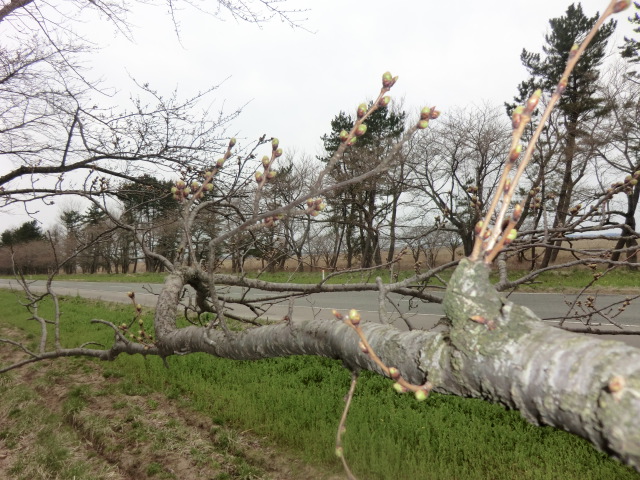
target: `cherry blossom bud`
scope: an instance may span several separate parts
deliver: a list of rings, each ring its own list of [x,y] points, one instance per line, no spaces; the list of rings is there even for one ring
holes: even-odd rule
[[[218,168],[222,168],[223,164],[224,166],[225,158],[221,158],[217,160],[216,165]]]
[[[388,106],[390,104],[391,98],[390,96],[385,96],[380,99],[379,104],[378,102],[379,107],[384,108]]]
[[[400,373],[398,369],[394,367],[390,367],[389,370],[389,375],[392,379],[396,380],[400,377]]]
[[[269,167],[270,163],[270,157],[269,157],[265,155],[262,159],[262,163],[265,169]]]
[[[352,137],[347,141],[347,145],[349,146],[353,146],[357,141],[357,137]]]
[[[579,44],[575,43],[574,43],[571,48],[569,52],[569,59],[573,58],[576,55],[579,48]]]
[[[140,304],[136,304],[136,309],[137,311],[141,311],[142,309],[142,305]]]
[[[176,186],[173,186],[171,189],[171,193],[173,194],[177,193],[178,189]]]
[[[206,190],[210,192],[211,191],[215,188],[214,187],[212,183],[207,183],[205,187]]]
[[[523,149],[523,145],[519,144],[511,150],[509,156],[509,162],[515,162],[519,157]]]
[[[276,158],[280,157],[283,153],[283,150],[280,148],[278,148],[279,149],[275,150],[275,154],[274,152],[275,159]]]
[[[357,116],[359,119],[363,117],[366,113],[368,109],[366,104],[364,103],[362,103],[358,106],[357,111]]]
[[[236,138],[231,138],[228,145],[228,148],[233,148],[235,146],[236,142]]]
[[[309,216],[310,215],[313,217],[319,216],[320,212],[316,210],[312,210],[314,211],[309,212]]]
[[[399,393],[406,393],[407,391],[407,389],[399,383],[395,382],[393,385],[394,390]]]
[[[263,179],[263,174],[261,172],[257,171],[255,173],[255,179],[257,183],[260,183]]]
[[[511,229],[509,233],[507,235],[505,241],[505,245],[507,245],[514,241],[516,239],[517,235],[517,230],[515,229]]]
[[[346,130],[342,130],[339,135],[340,140],[343,142],[347,141],[349,134]]]
[[[561,79],[557,86],[557,90],[560,95],[561,95],[565,92],[567,85],[567,81],[564,77],[563,79]]]
[[[427,120],[420,120],[417,125],[418,129],[425,129],[428,127],[429,121]]]
[[[512,116],[512,125],[513,129],[517,129],[518,128],[520,124],[522,119],[522,115],[524,112],[524,106],[520,106],[522,105],[516,107],[513,111]]]
[[[212,177],[213,175],[214,174],[210,171],[206,171],[204,175],[207,179]]]
[[[199,182],[194,181],[193,183],[192,181],[191,187],[192,191],[195,191],[199,189],[200,187],[200,186]]]
[[[356,326],[360,323],[361,319],[360,313],[355,309],[351,309],[349,312],[349,318],[354,326]]]
[[[516,204],[512,213],[512,221],[517,222],[518,222],[523,212],[523,210],[522,206],[518,203],[519,204]]]
[[[367,128],[366,124],[361,124],[356,127],[355,134],[357,136],[361,136],[365,134],[367,130]]]
[[[530,115],[536,108],[542,95],[542,93],[541,89],[537,89],[531,96],[527,101],[525,108],[525,113],[529,114]]]
[[[621,0],[615,3],[613,7],[613,11],[614,13],[618,13],[628,8],[631,2],[630,0]]]
[[[389,88],[393,85],[394,81],[393,77],[391,73],[387,71],[383,74],[382,79],[382,83],[384,88]]]
[[[128,293],[127,291],[127,296],[132,299],[135,297],[135,293],[133,291],[129,291]]]
[[[440,115],[441,112],[432,107],[429,119],[433,120],[437,119]]]
[[[510,190],[511,186],[511,179],[509,178],[507,178],[504,185],[504,189],[503,190],[506,195]]]
[[[414,395],[417,401],[424,401],[426,400],[428,396],[428,392],[424,389],[420,389],[414,392]]]
[[[268,180],[272,180],[273,179],[277,176],[277,172],[272,170],[268,172],[266,176]]]
[[[183,180],[178,180],[176,183],[176,187],[179,189],[181,189],[185,188],[186,184]]]
[[[278,149],[279,143],[279,139],[277,138],[273,138],[271,141],[272,146],[272,150],[275,151]]]
[[[421,111],[421,120],[426,120],[430,119],[431,112],[431,108],[427,107],[424,107]]]
[[[339,312],[333,308],[332,313],[337,319],[341,320],[343,317],[343,315]]]
[[[476,235],[479,235],[481,232],[484,225],[484,222],[481,220],[476,223],[474,230]]]

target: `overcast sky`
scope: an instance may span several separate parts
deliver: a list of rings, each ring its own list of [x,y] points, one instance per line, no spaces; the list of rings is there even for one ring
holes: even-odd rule
[[[134,88],[131,77],[167,94],[176,88],[185,96],[221,83],[216,98],[230,110],[247,103],[231,130],[240,138],[251,140],[263,134],[279,137],[283,148],[315,156],[321,152],[320,136],[329,131],[331,119],[341,110],[354,111],[358,104],[376,96],[379,90],[381,73],[388,70],[401,78],[391,92],[394,99],[404,99],[405,110],[415,111],[425,105],[435,105],[446,114],[447,109],[488,101],[499,105],[514,96],[517,84],[527,77],[519,59],[522,48],[540,52],[550,18],[561,16],[570,3],[556,0],[491,0],[460,2],[389,0],[289,0],[286,6],[309,10],[301,16],[308,18],[303,29],[294,29],[277,19],[259,26],[234,20],[223,12],[216,19],[187,8],[179,13],[180,39],[176,35],[165,8],[137,5],[131,15],[133,40],[115,34],[113,27],[106,23],[90,24],[90,36],[102,49],[92,60],[92,72],[102,77],[106,85],[116,86],[122,92],[116,100],[125,99]],[[621,44],[623,35],[630,33],[629,11],[618,17],[618,29],[611,44]],[[604,9],[607,0],[588,0],[581,3],[588,16]],[[13,217],[10,223],[19,224],[26,220]]]

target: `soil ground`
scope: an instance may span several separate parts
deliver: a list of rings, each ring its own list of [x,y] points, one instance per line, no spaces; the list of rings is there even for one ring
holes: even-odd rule
[[[40,362],[0,376],[0,479],[144,480],[148,479],[275,480],[317,479],[336,480],[343,476],[315,468],[248,432],[237,432],[216,424],[211,419],[188,408],[188,399],[169,399],[158,393],[139,395],[121,390],[119,378],[105,378],[100,363],[79,359],[60,359],[53,362]],[[16,359],[16,349],[0,344],[0,365]],[[16,333],[0,326],[0,337]]]

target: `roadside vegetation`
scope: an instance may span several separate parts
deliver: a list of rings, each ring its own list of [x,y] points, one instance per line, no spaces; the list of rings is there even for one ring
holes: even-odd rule
[[[123,472],[136,478],[187,478],[262,479],[343,478],[333,453],[335,433],[350,375],[338,362],[323,358],[292,357],[253,362],[236,362],[199,354],[168,358],[168,370],[160,359],[122,356],[110,364],[81,359],[61,359],[51,363],[34,365],[0,377],[0,472],[7,478],[125,478]],[[549,427],[537,428],[523,421],[517,413],[482,401],[434,394],[423,404],[407,395],[396,395],[389,380],[365,372],[356,392],[344,439],[353,470],[368,479],[456,478],[529,479],[637,479],[640,475],[606,456],[578,437]],[[76,345],[88,340],[109,343],[111,335],[104,327],[89,324],[89,319],[100,318],[120,323],[130,310],[127,306],[64,297],[63,346]],[[38,325],[23,320],[28,316],[11,292],[0,290],[0,328],[16,332],[20,330],[35,344]],[[17,353],[9,345],[1,345],[0,362]],[[143,320],[150,328],[152,312],[145,309]],[[41,316],[51,314],[49,305],[42,305]]]
[[[607,272],[605,268],[599,267],[594,270],[584,267],[578,267],[570,269],[552,270],[541,273],[530,282],[518,287],[518,291],[528,291],[566,293],[577,292],[592,282],[596,273],[603,273],[594,285],[594,289],[611,293],[620,293],[640,291],[640,270],[618,269]],[[138,283],[164,283],[165,273],[150,273],[132,274],[60,274],[55,280],[68,281]],[[246,273],[250,277],[278,283],[316,284],[323,280],[323,272],[293,272],[282,271],[278,272]],[[373,270],[365,272],[345,273],[330,276],[329,272],[324,273],[327,283],[334,284],[367,282],[374,283],[379,276],[385,283],[390,281],[390,270]],[[394,281],[405,279],[414,274],[414,270],[401,270],[394,275]],[[511,270],[508,277],[513,280],[527,274],[526,270]],[[436,289],[443,288],[444,284],[436,278],[430,278],[429,285]],[[448,270],[438,275],[443,281],[448,281],[452,272]],[[47,275],[34,275],[27,277],[31,280],[47,280]],[[14,276],[0,276],[0,278],[14,279]],[[497,282],[498,278],[495,273],[492,279]]]

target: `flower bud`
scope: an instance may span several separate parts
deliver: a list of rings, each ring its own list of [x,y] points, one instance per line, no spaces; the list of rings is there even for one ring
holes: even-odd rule
[[[360,323],[361,319],[360,313],[355,309],[351,309],[349,312],[349,318],[354,326],[356,326]]]
[[[424,389],[422,388],[414,392],[414,395],[417,401],[424,401],[426,400],[428,396],[428,392]]]
[[[127,296],[132,299],[135,297],[135,293],[133,291],[129,291],[128,293],[127,291]]]
[[[263,181],[263,174],[261,172],[257,171],[255,173],[255,179],[257,183],[259,183]]]
[[[509,162],[515,162],[519,157],[523,149],[523,145],[519,144],[517,146],[512,149],[509,155]]]
[[[211,191],[215,188],[214,187],[212,183],[207,183],[205,187],[206,190],[210,192]]]
[[[231,138],[228,145],[228,148],[233,148],[235,146],[236,142],[236,138]]]
[[[279,148],[275,150],[274,157],[276,158],[280,157],[283,153],[283,150],[280,148]]]
[[[507,245],[514,241],[516,239],[517,235],[517,230],[515,229],[511,229],[507,235],[505,241],[505,245]]]
[[[394,80],[392,74],[388,71],[383,74],[382,79],[382,83],[384,88],[391,88],[393,85]]]
[[[270,163],[270,157],[269,157],[265,155],[262,159],[262,163],[265,169],[269,167]]]
[[[431,112],[431,108],[427,107],[424,107],[421,111],[421,120],[427,120],[430,118]]]
[[[390,96],[385,96],[380,99],[379,104],[378,102],[379,107],[384,108],[388,106],[390,104],[391,98]]]
[[[579,48],[579,44],[575,43],[574,43],[571,48],[569,52],[569,59],[570,59],[576,55]]]
[[[176,183],[176,187],[179,189],[181,189],[185,188],[186,184],[183,180],[178,180]]]
[[[212,177],[213,175],[214,174],[210,171],[205,171],[205,175],[204,173],[205,178],[207,178],[207,179]]]
[[[399,393],[406,393],[407,391],[407,389],[399,383],[395,382],[393,385],[394,390]]]
[[[340,140],[343,142],[347,141],[349,134],[346,130],[342,130],[339,135]]]
[[[222,168],[223,164],[224,166],[225,158],[221,158],[217,160],[216,165],[218,168]]]
[[[279,143],[279,139],[277,138],[272,138],[271,142],[272,146],[272,150],[275,151],[278,149]]]
[[[176,186],[173,186],[171,189],[171,193],[173,194],[177,193],[178,189]]]
[[[347,141],[347,145],[349,146],[353,146],[357,141],[357,137],[352,137]]]
[[[525,113],[529,114],[530,115],[536,108],[542,95],[542,93],[541,89],[537,89],[531,96],[527,101],[525,109]]]
[[[512,116],[512,125],[513,129],[517,129],[518,128],[520,124],[522,119],[522,115],[524,112],[524,106],[520,106],[522,105],[516,107],[513,111]]]
[[[356,127],[355,134],[357,136],[361,136],[365,134],[367,130],[367,128],[366,124],[361,124]]]
[[[277,172],[272,170],[268,172],[266,176],[267,179],[270,180],[274,179],[277,175]]]
[[[476,223],[475,228],[474,230],[476,235],[479,235],[481,232],[484,225],[484,222],[481,220]]]
[[[141,311],[142,309],[142,305],[140,304],[136,304],[136,309],[137,311]]]
[[[358,106],[357,111],[357,115],[358,119],[362,118],[366,114],[368,109],[366,104],[364,103],[362,103]]]
[[[561,79],[557,86],[557,90],[560,95],[561,95],[565,92],[567,85],[567,81],[564,77],[563,79]]]
[[[396,380],[400,377],[400,373],[398,369],[394,367],[390,367],[389,370],[389,375],[392,379]]]
[[[432,108],[431,111],[429,118],[432,120],[433,120],[437,119],[440,115],[441,112],[437,110],[434,108]]]
[[[417,124],[418,129],[425,129],[428,127],[429,121],[423,119],[418,122],[418,126]]]
[[[617,2],[616,2],[613,7],[613,13],[618,13],[628,8],[631,2],[630,0],[621,0]]]
[[[518,222],[523,212],[523,210],[522,206],[518,203],[519,204],[516,204],[512,213],[512,221],[517,222]]]

